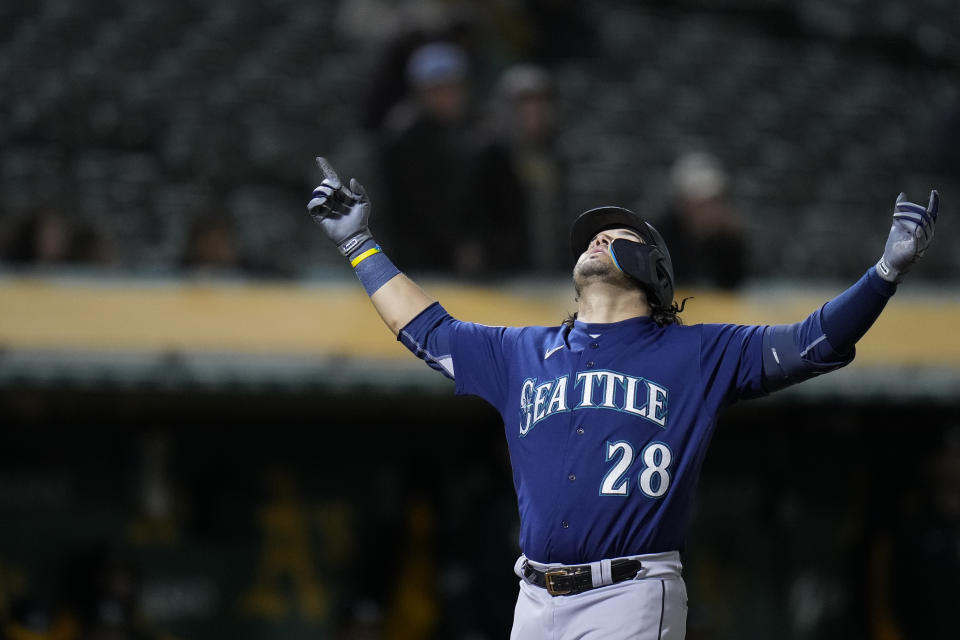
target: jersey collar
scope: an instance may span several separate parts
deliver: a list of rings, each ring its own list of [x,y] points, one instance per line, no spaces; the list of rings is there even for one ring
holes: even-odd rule
[[[627,333],[635,335],[644,335],[655,330],[659,327],[650,316],[639,316],[612,323],[588,323],[576,320],[568,338],[571,348],[576,351],[582,350],[590,343],[598,339],[611,338],[616,339],[620,335]]]
[[[576,320],[574,324],[574,331],[581,331],[588,334],[595,333],[607,333],[624,330],[646,330],[651,329],[657,326],[653,319],[649,316],[638,316],[613,323],[588,323]]]

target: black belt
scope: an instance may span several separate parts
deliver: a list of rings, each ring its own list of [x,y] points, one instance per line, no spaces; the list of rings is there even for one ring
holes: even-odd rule
[[[533,567],[529,562],[525,561],[522,570],[525,577],[533,584],[546,589],[551,596],[571,595],[594,589],[591,565],[584,565],[559,567],[541,571]],[[642,566],[640,560],[630,559],[620,559],[611,561],[611,572],[612,582],[615,583],[634,578]]]

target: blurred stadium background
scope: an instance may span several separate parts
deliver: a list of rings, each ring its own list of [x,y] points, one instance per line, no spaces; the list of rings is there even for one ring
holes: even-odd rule
[[[543,0],[383,3],[366,0],[105,0],[4,0],[0,5],[0,244],[13,247],[27,211],[53,211],[85,245],[76,250],[90,258],[38,265],[5,256],[0,278],[0,638],[507,638],[515,595],[516,513],[500,418],[479,400],[453,397],[452,386],[391,341],[350,272],[303,211],[320,153],[377,197],[373,135],[357,121],[358,101],[370,91],[372,61],[403,4],[466,16],[483,61],[475,81],[479,93],[511,62],[536,58],[553,72],[572,160],[571,211],[606,202],[638,203],[663,197],[671,162],[686,149],[708,148],[725,161],[750,244],[751,276],[737,291],[694,290],[686,321],[796,322],[861,275],[882,251],[891,205],[900,189],[917,199],[938,186],[946,209],[933,248],[862,345],[849,369],[725,413],[707,460],[685,565],[690,594],[689,639],[952,638],[960,590],[960,242],[953,216],[960,170],[960,5],[951,0]],[[438,272],[418,278],[457,316],[490,324],[555,323],[574,307],[568,279],[521,274],[492,282],[459,282]],[[227,217],[242,264],[197,274],[180,268],[191,229],[212,207]]]

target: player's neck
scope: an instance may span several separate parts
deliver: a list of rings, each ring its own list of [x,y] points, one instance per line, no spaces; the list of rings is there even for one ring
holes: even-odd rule
[[[610,285],[606,283],[598,282],[583,288],[580,292],[577,319],[587,323],[612,323],[636,317],[650,315],[650,309],[643,291],[634,289],[625,292],[623,288]]]

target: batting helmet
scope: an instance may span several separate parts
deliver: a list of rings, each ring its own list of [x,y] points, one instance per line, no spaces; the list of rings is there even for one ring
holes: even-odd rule
[[[674,275],[671,258],[665,242],[659,232],[637,214],[625,208],[614,206],[603,206],[586,211],[577,217],[571,229],[571,249],[574,259],[578,259],[595,235],[604,230],[614,228],[628,228],[640,235],[645,244],[623,239],[614,240],[610,247],[610,253],[616,266],[639,283],[647,294],[651,306],[667,308],[672,304],[674,293]]]

